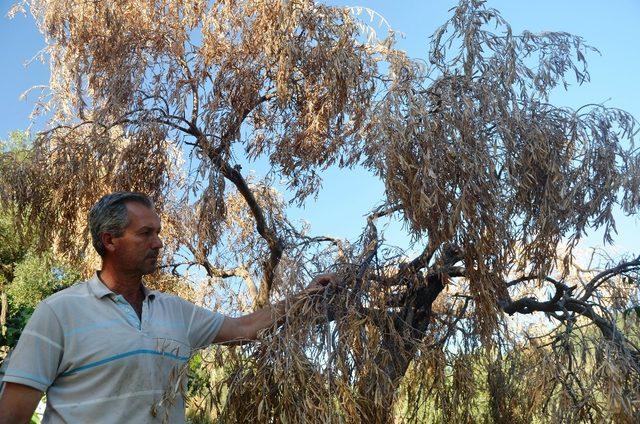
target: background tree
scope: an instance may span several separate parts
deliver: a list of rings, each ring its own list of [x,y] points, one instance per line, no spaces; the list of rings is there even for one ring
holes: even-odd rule
[[[32,160],[10,169],[11,195],[56,250],[77,258],[90,257],[84,217],[89,206],[104,193],[117,189],[143,190],[153,195],[167,224],[163,272],[156,279],[199,273],[208,276],[204,298],[224,308],[237,306],[228,289],[241,290],[241,306],[260,306],[304,284],[310,274],[333,264],[344,282],[316,297],[291,304],[285,325],[265,335],[261,343],[225,354],[224,362],[233,366],[210,395],[225,404],[219,413],[224,421],[325,421],[386,422],[404,402],[406,419],[454,417],[467,421],[479,416],[479,402],[493,421],[637,419],[639,376],[637,326],[624,324],[624,312],[637,307],[640,257],[601,262],[582,270],[573,267],[575,245],[587,229],[603,228],[608,240],[614,227],[613,208],[636,214],[640,201],[640,158],[633,144],[635,120],[626,112],[594,104],[573,111],[548,104],[549,92],[574,74],[579,84],[588,80],[585,57],[590,48],[578,37],[564,33],[514,34],[498,12],[475,0],[462,1],[448,22],[434,34],[427,62],[413,60],[394,48],[393,35],[379,41],[353,10],[331,7],[308,1],[134,1],[86,3],[67,0],[24,1],[45,34],[52,68],[50,91],[40,107],[51,112],[51,128],[38,136]],[[385,196],[372,210],[361,238],[350,243],[329,237],[315,237],[285,217],[285,206],[269,179],[250,179],[236,162],[239,156],[268,161],[271,178],[283,179],[299,204],[320,189],[320,172],[330,166],[364,166],[385,183]],[[376,222],[392,215],[403,221],[419,249],[416,255],[383,246]],[[540,313],[549,319],[548,333],[529,337],[510,318]],[[513,402],[526,410],[516,415]],[[439,412],[430,416],[429,401]]]
[[[78,272],[61,258],[55,256],[50,249],[39,251],[36,247],[38,229],[27,223],[16,228],[15,222],[25,217],[22,211],[18,210],[12,200],[4,199],[3,205],[0,209],[0,363],[4,360],[9,350],[15,346],[24,326],[38,303],[46,297],[76,281],[79,277]],[[30,160],[31,142],[27,134],[14,131],[7,140],[0,140],[0,178],[4,194],[8,192],[5,186],[7,182],[5,170],[9,168],[8,160],[16,163]]]

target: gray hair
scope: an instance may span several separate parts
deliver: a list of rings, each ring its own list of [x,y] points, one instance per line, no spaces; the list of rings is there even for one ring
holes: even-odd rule
[[[104,233],[109,233],[116,237],[121,236],[129,223],[128,212],[126,206],[126,202],[135,202],[140,203],[147,207],[152,209],[154,206],[152,201],[147,195],[137,192],[133,192],[119,191],[103,196],[90,210],[88,219],[92,240],[92,244],[100,256],[104,256],[107,251],[99,236]]]

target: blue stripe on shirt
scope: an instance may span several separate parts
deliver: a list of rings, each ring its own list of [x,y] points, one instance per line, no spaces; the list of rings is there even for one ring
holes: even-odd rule
[[[168,352],[164,352],[146,349],[139,349],[131,351],[112,356],[99,361],[93,362],[86,365],[81,366],[68,371],[60,375],[62,377],[70,376],[78,372],[98,366],[120,359],[131,356],[144,354],[162,356],[177,360],[186,361],[190,358],[187,356],[181,356],[173,354]]]
[[[122,325],[122,319],[115,319],[113,320],[104,321],[84,326],[71,329],[70,330],[64,329],[65,336],[69,336],[83,333],[89,331],[101,329],[111,328],[117,326]]]

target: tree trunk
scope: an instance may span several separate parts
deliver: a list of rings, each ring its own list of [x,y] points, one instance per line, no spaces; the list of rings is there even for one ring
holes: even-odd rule
[[[362,379],[358,389],[362,423],[392,423],[394,418],[394,406],[398,389],[407,370],[416,353],[418,345],[424,336],[431,320],[432,304],[443,289],[445,276],[441,274],[430,275],[426,280],[426,284],[417,288],[411,297],[410,306],[404,313],[398,313],[393,321],[393,328],[383,330],[385,336],[382,340],[382,348],[375,358],[377,369],[370,371],[368,376]],[[402,335],[402,343],[398,343],[399,335]]]
[[[0,295],[0,327],[2,336],[5,337],[7,330],[6,323],[8,312],[8,301],[7,296],[5,291],[2,291]]]

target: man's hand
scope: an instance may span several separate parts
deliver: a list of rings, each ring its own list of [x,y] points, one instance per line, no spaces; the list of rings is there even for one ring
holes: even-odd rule
[[[231,345],[238,345],[249,341],[256,340],[259,331],[266,329],[282,318],[285,314],[286,302],[282,300],[273,307],[266,307],[252,313],[235,318],[229,317],[225,317],[222,325],[214,341],[216,343]],[[340,281],[336,273],[318,274],[305,289],[297,293],[294,297],[299,298],[323,292],[326,287],[337,287]]]
[[[306,295],[310,295],[316,293],[321,292],[328,286],[333,287],[337,287],[340,281],[338,275],[335,273],[327,273],[323,274],[319,274],[315,276],[308,286],[300,294]]]

